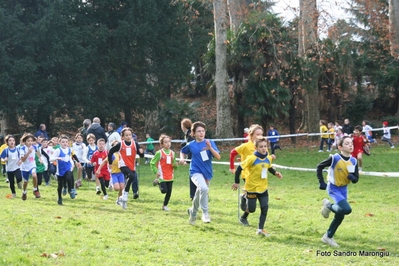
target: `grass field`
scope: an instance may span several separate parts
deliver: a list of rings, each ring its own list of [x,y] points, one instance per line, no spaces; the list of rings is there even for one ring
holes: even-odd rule
[[[320,214],[321,200],[327,196],[326,192],[318,189],[318,182],[315,173],[285,170],[281,170],[284,177],[280,180],[273,176],[269,176],[269,210],[265,228],[272,236],[266,238],[255,235],[259,216],[259,209],[249,216],[250,227],[242,227],[237,221],[237,192],[230,190],[234,177],[228,171],[228,165],[214,165],[214,176],[210,188],[210,201],[209,205],[212,222],[206,225],[199,219],[195,227],[188,224],[187,209],[190,205],[188,186],[188,166],[182,166],[176,171],[173,192],[169,206],[171,212],[161,211],[163,197],[158,188],[152,186],[153,175],[142,159],[138,170],[140,182],[140,198],[134,201],[130,195],[127,211],[115,205],[116,192],[110,192],[110,199],[106,201],[96,195],[94,183],[85,183],[79,190],[76,199],[65,198],[63,206],[57,206],[56,181],[47,187],[41,187],[42,198],[34,199],[32,192],[32,183],[28,187],[28,199],[22,202],[20,190],[16,199],[5,198],[11,192],[2,178],[0,185],[1,224],[0,241],[0,265],[399,265],[399,178],[361,176],[358,184],[349,186],[349,198],[353,212],[345,218],[334,238],[341,247],[333,249],[320,241],[332,218],[324,219]],[[318,163],[327,157],[327,153],[318,153],[317,147],[303,149],[285,148],[277,153],[277,165],[315,168]],[[364,171],[398,172],[399,149],[390,149],[384,145],[373,147],[371,156],[364,158]],[[221,161],[228,161],[228,153],[224,151]],[[370,252],[382,252],[382,257]]]

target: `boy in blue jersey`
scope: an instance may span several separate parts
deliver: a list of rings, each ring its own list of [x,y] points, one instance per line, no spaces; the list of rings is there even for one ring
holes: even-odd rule
[[[69,141],[68,137],[63,134],[60,138],[60,147],[54,151],[50,160],[53,161],[57,160],[57,168],[56,172],[58,184],[57,192],[58,196],[58,204],[62,206],[62,198],[61,194],[64,186],[67,185],[69,193],[71,198],[74,199],[76,195],[76,192],[74,188],[73,172],[74,164],[72,157],[72,149],[68,147]]]
[[[327,189],[328,195],[335,201],[332,203],[327,199],[323,199],[321,213],[324,218],[328,218],[331,211],[335,214],[334,218],[331,223],[327,231],[321,239],[325,243],[333,247],[340,247],[333,238],[336,231],[346,215],[350,214],[352,210],[347,200],[347,185],[351,182],[357,184],[359,177],[357,161],[351,154],[354,148],[352,139],[348,136],[344,136],[338,143],[338,148],[341,153],[339,154],[332,155],[327,159],[318,164],[317,169],[317,177],[319,180],[319,188],[323,190]],[[325,167],[329,167],[327,177],[328,184],[325,183],[322,172]]]
[[[272,155],[275,154],[275,150],[278,149],[282,150],[281,149],[280,145],[278,144],[279,140],[279,132],[275,129],[274,125],[270,125],[269,127],[268,134],[268,140],[270,143],[271,149],[271,153]]]
[[[197,188],[192,203],[192,207],[188,209],[189,217],[190,215],[189,222],[191,225],[195,225],[196,217],[199,208],[201,205],[202,213],[202,221],[209,224],[210,220],[208,209],[208,186],[213,176],[212,159],[214,157],[218,160],[220,160],[221,156],[217,147],[214,141],[205,138],[206,126],[203,122],[198,121],[192,124],[191,131],[191,135],[195,138],[180,150],[180,164],[186,164],[185,155],[190,154],[192,155],[189,172],[190,172],[190,178]]]
[[[21,188],[22,177],[20,169],[20,166],[18,165],[19,157],[19,151],[17,147],[16,149],[16,144],[15,137],[11,135],[7,135],[5,138],[5,141],[7,145],[7,149],[6,147],[1,154],[1,161],[6,163],[6,167],[7,177],[9,181],[9,186],[12,194],[12,198],[16,198],[15,183],[15,178],[19,187]]]

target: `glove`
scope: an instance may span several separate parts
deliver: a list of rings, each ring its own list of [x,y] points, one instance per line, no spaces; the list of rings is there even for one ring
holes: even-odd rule
[[[319,183],[319,189],[324,190],[326,190],[327,184],[323,181],[325,180],[320,180]]]
[[[358,178],[353,174],[351,174],[353,173],[349,174],[347,178],[351,181],[353,182],[351,183],[357,183],[358,182]]]

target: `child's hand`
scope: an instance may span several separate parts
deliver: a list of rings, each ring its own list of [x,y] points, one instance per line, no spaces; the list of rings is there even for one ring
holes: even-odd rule
[[[32,145],[31,148],[30,146],[28,150],[30,154],[33,150],[34,152],[34,147]]]
[[[100,171],[98,169],[95,174],[97,175],[95,176],[99,176],[100,175]]]
[[[275,175],[276,176],[280,179],[284,178],[283,177],[281,173],[280,172],[276,172]]]
[[[187,164],[185,159],[180,159],[179,164],[185,165],[186,164]]]
[[[94,167],[97,165],[96,162],[93,162],[92,165]]]
[[[232,185],[232,190],[234,191],[238,189],[239,188],[239,184],[235,183]]]
[[[160,177],[160,173],[158,171],[156,174],[157,179],[158,178]]]
[[[323,181],[325,180],[323,180],[319,182],[319,189],[324,190],[326,190],[327,184]]]
[[[228,170],[233,174],[235,174],[235,168],[231,169]]]

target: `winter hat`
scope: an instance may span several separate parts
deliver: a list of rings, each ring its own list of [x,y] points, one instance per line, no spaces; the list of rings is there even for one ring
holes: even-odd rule
[[[111,122],[107,125],[111,127],[112,127],[113,131],[114,130],[116,129],[116,125],[112,122]]]
[[[388,126],[388,122],[384,121],[383,124],[384,126]]]

